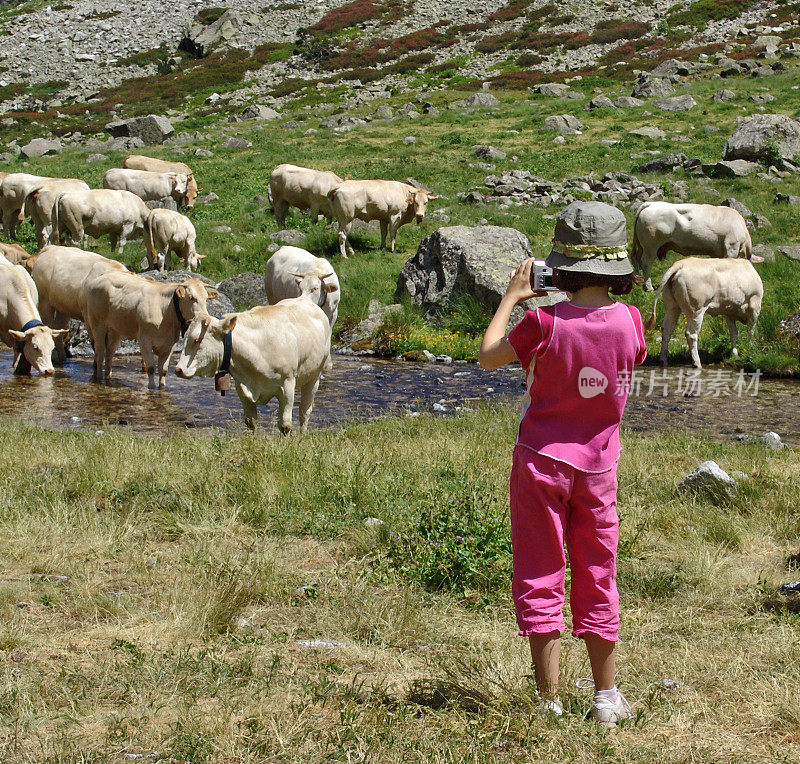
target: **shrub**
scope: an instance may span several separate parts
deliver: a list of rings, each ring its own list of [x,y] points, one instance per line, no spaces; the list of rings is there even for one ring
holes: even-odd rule
[[[367,21],[378,20],[387,16],[387,20],[393,20],[402,16],[404,4],[402,0],[356,0],[332,10],[321,18],[310,30],[315,33],[335,33]]]
[[[490,14],[489,17],[492,21],[505,21],[514,19],[524,15],[527,8],[531,5],[533,0],[516,0]]]
[[[598,23],[591,36],[591,42],[599,44],[614,42],[621,39],[625,39],[629,40],[639,38],[645,35],[649,30],[649,25],[641,22],[616,19],[608,19]]]
[[[517,39],[517,33],[513,31],[509,31],[496,35],[485,36],[476,44],[475,48],[478,52],[487,53],[496,52],[503,49]]]
[[[195,18],[196,21],[202,25],[208,26],[216,22],[223,14],[229,10],[227,7],[212,7],[210,8],[206,8],[200,11]]]
[[[705,27],[709,21],[713,21],[736,18],[756,2],[756,0],[697,0],[686,9],[673,12],[667,18],[668,23],[673,25],[678,24],[693,26],[699,28]]]
[[[523,53],[516,60],[517,65],[524,67],[528,67],[533,66],[544,61],[543,57],[535,53]]]
[[[170,50],[165,42],[159,47],[151,50],[141,51],[126,57],[117,60],[116,66],[121,67],[132,65],[142,67],[146,66],[152,63],[156,64],[164,60],[169,56]]]

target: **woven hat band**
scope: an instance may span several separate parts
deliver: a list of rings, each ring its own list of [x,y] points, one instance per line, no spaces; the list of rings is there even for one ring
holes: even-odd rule
[[[628,255],[626,247],[605,246],[601,246],[589,244],[566,244],[560,241],[553,239],[553,250],[573,259],[580,260],[596,259],[609,261],[626,259]]]

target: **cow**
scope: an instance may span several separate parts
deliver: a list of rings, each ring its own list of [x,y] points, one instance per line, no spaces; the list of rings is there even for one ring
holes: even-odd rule
[[[10,262],[4,257],[0,256],[0,339],[14,350],[13,368],[16,374],[29,374],[33,366],[41,375],[50,376],[54,374],[52,359],[55,340],[64,334],[64,330],[55,330],[43,324],[37,307],[38,297],[36,286],[30,275],[24,267]]]
[[[177,285],[173,283],[159,283],[132,273],[123,271],[108,271],[98,275],[90,273],[86,281],[86,325],[94,344],[94,377],[100,383],[110,380],[113,356],[122,337],[138,340],[144,366],[148,376],[148,389],[155,389],[156,359],[158,363],[158,388],[164,389],[170,354],[195,315],[206,312],[207,299],[217,297],[219,292],[193,277]]]
[[[111,168],[105,173],[103,179],[103,188],[130,191],[146,202],[171,197],[178,206],[185,206],[189,175],[183,173],[167,172],[161,173],[143,170]]]
[[[60,194],[54,206],[54,235],[55,243],[59,243],[62,232],[66,230],[75,246],[80,246],[89,235],[96,238],[105,234],[109,235],[112,247],[121,255],[127,240],[143,236],[145,223],[150,210],[137,195],[124,190],[99,189],[86,191],[72,191]]]
[[[10,243],[4,243],[0,242],[0,255],[4,256],[10,263],[17,265],[23,265],[27,267],[28,262],[32,256],[22,247],[16,244]]]
[[[0,211],[2,215],[3,229],[6,235],[15,238],[17,224],[22,222],[22,212],[25,199],[29,193],[47,181],[55,179],[45,176],[38,176],[22,173],[8,173],[0,182]]]
[[[127,272],[127,268],[120,262],[77,248],[47,245],[27,262],[33,261],[30,271],[37,288],[39,297],[39,308],[42,319],[47,325],[56,329],[66,329],[70,319],[85,321],[86,307],[86,281],[90,274],[95,276],[105,271],[120,271]],[[57,339],[53,359],[56,364],[62,364],[67,356],[63,335]]]
[[[330,171],[320,171],[282,163],[274,169],[270,177],[270,193],[278,226],[284,229],[287,209],[291,206],[304,210],[309,210],[313,221],[317,222],[320,212],[330,221],[334,220],[331,207],[330,192],[343,182],[342,178]]]
[[[37,243],[40,249],[48,243],[52,243],[54,234],[53,217],[55,202],[60,194],[68,191],[79,190],[89,190],[89,185],[79,179],[50,179],[30,192],[25,198],[21,215],[29,217],[36,230]]]
[[[752,242],[745,220],[739,212],[729,207],[703,204],[675,204],[659,201],[643,203],[635,218],[631,260],[634,267],[645,277],[644,291],[652,291],[653,287],[650,275],[652,265],[656,258],[663,260],[669,250],[688,256],[706,256],[722,258],[752,258]]]
[[[420,225],[426,213],[428,202],[437,199],[437,195],[402,182],[381,180],[346,180],[336,188],[329,192],[333,212],[339,227],[338,233],[340,253],[344,259],[354,252],[347,239],[353,220],[357,218],[366,221],[379,219],[381,230],[381,248],[385,248],[388,231],[390,237],[391,251],[395,251],[396,234],[399,227],[414,220]]]
[[[176,367],[176,374],[183,379],[214,376],[220,371],[229,371],[242,404],[246,426],[254,430],[257,423],[257,405],[266,403],[274,397],[278,397],[278,426],[281,434],[289,434],[292,427],[292,413],[296,387],[300,388],[300,424],[302,433],[306,431],[322,372],[330,352],[330,325],[327,317],[320,307],[304,297],[285,299],[275,305],[255,307],[245,312],[226,314],[220,320],[202,314],[195,317],[187,331],[185,345]]]
[[[705,314],[724,315],[730,335],[733,356],[738,356],[737,343],[738,336],[736,320],[748,326],[752,337],[761,308],[763,293],[763,283],[751,262],[741,259],[712,260],[690,257],[679,260],[667,270],[656,293],[652,311],[645,325],[645,329],[650,330],[654,326],[658,299],[663,292],[665,313],[662,329],[661,364],[666,367],[669,341],[674,331],[681,313],[686,316],[687,326],[685,334],[694,366],[698,369],[702,368],[698,351],[698,337]]]
[[[189,209],[193,209],[199,190],[192,169],[184,163],[168,161],[140,155],[128,155],[123,162],[124,169],[144,170],[154,172],[172,172],[188,175],[188,181],[185,199],[185,206]]]
[[[151,211],[145,223],[145,241],[149,265],[163,272],[170,264],[170,251],[175,252],[177,256],[184,260],[187,270],[192,271],[199,270],[200,262],[205,256],[197,252],[195,247],[196,233],[193,225],[189,218],[177,212],[159,208]]]

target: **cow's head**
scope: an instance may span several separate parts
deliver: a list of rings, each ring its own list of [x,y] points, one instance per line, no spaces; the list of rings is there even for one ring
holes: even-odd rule
[[[199,193],[199,190],[194,176],[190,173],[187,177],[187,186],[183,204],[187,209],[191,210]]]
[[[47,326],[39,325],[23,331],[9,330],[9,334],[17,344],[17,351],[21,353],[30,366],[37,369],[42,375],[49,376],[54,375],[54,369],[52,363],[52,356],[55,346],[55,339],[69,335],[71,330],[65,329],[53,329]]]
[[[219,296],[218,291],[212,287],[207,286],[203,282],[196,278],[190,278],[180,284],[175,291],[181,313],[186,320],[191,320],[196,316],[206,312],[207,304],[207,299],[213,299]]]
[[[179,173],[169,173],[171,188],[171,195],[179,206],[187,206],[186,202],[189,177],[187,174]]]
[[[184,346],[176,366],[176,375],[185,379],[189,379],[195,376],[208,377],[214,376],[219,369],[223,359],[224,349],[223,337],[234,328],[237,318],[237,314],[227,314],[221,319],[217,319],[205,313],[200,313],[193,319],[186,332]]]
[[[337,283],[333,281],[334,272],[322,272],[318,270],[313,270],[306,273],[293,273],[297,285],[300,291],[300,295],[308,298],[321,307],[336,293],[336,301],[338,305],[338,296],[339,288]]]
[[[207,256],[199,253],[192,247],[191,251],[187,254],[186,263],[187,269],[190,271],[198,271],[202,260]]]
[[[438,198],[438,196],[423,189],[415,189],[409,192],[407,202],[407,214],[410,213],[409,217],[413,216],[419,225],[422,221],[427,211],[427,206],[429,202]]]

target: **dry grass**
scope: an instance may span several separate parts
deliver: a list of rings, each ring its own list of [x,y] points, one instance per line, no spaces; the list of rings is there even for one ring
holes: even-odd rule
[[[382,555],[387,535],[364,528],[363,518],[375,515],[401,533],[414,527],[419,509],[469,483],[504,508],[515,412],[501,407],[456,420],[390,419],[284,441],[257,436],[200,435],[149,440],[118,432],[57,435],[6,422],[1,435],[4,491],[0,497],[0,542],[6,551],[0,573],[0,759],[5,762],[120,761],[124,752],[157,753],[163,762],[459,761],[644,762],[795,761],[800,751],[800,663],[796,598],[777,597],[776,586],[793,576],[785,561],[798,551],[800,483],[796,450],[773,452],[755,444],[719,444],[679,432],[655,436],[627,435],[620,477],[622,532],[620,571],[624,621],[619,682],[634,704],[636,719],[610,734],[583,719],[589,699],[573,682],[589,672],[582,644],[570,637],[565,640],[563,694],[568,712],[560,722],[534,715],[524,641],[516,637],[508,588],[479,597],[422,591],[409,571],[394,571]],[[675,493],[677,480],[706,457],[750,475],[738,497],[723,502]]]

